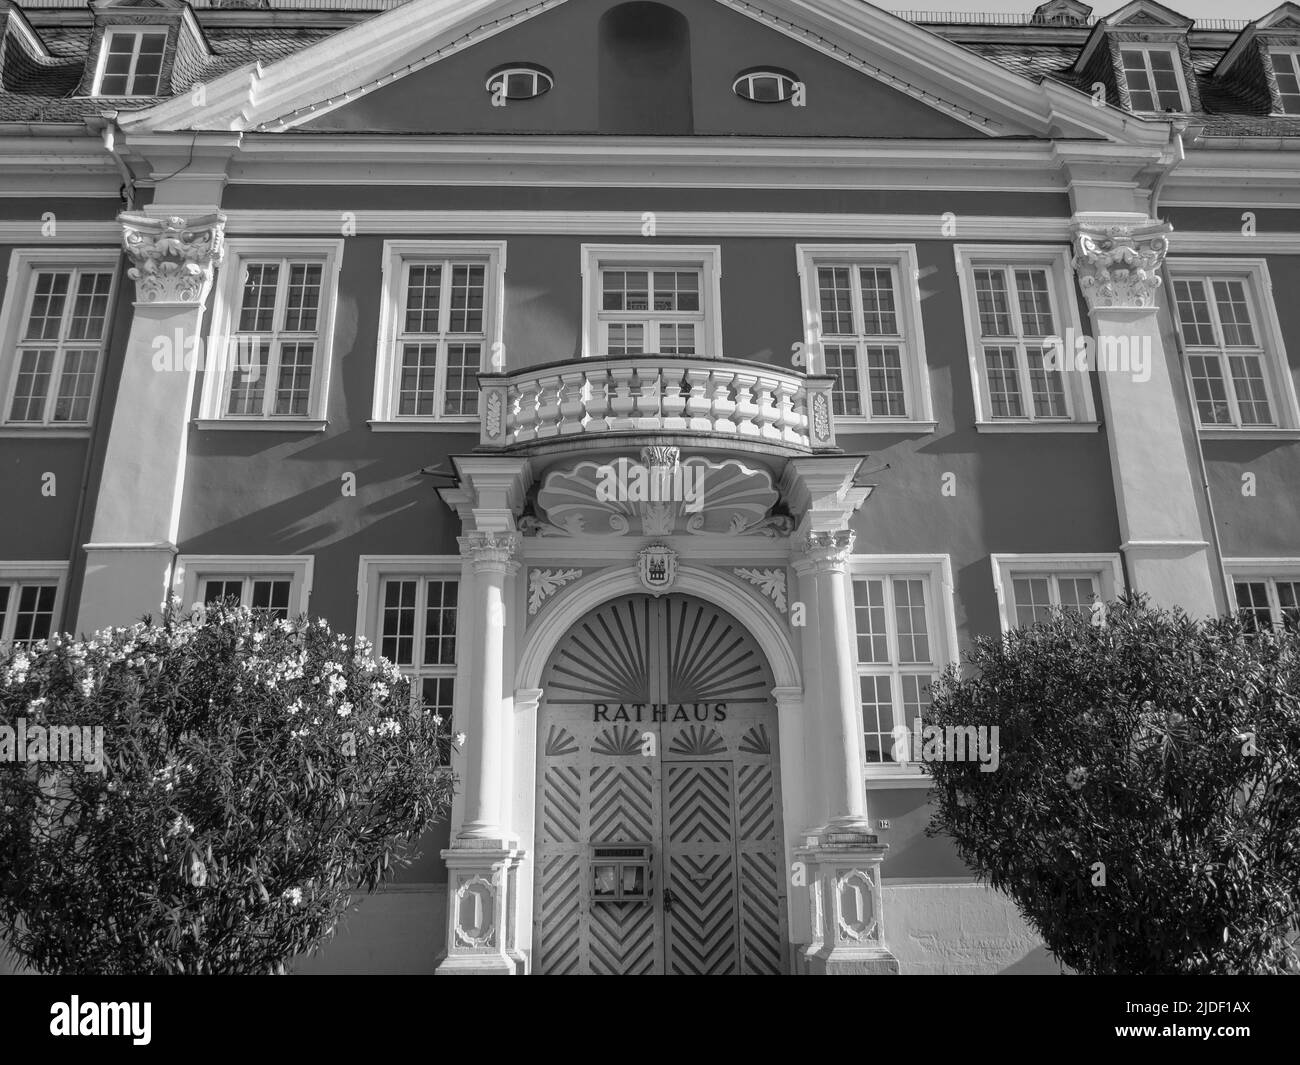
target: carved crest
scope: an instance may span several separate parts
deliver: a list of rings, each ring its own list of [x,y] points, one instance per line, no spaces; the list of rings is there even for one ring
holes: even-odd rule
[[[671,587],[674,583],[677,571],[677,553],[665,544],[652,544],[638,552],[638,570],[640,578],[645,587],[658,594]]]

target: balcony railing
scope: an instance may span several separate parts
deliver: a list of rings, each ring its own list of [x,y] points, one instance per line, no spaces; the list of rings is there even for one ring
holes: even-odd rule
[[[831,393],[834,377],[810,376],[754,362],[667,356],[589,358],[499,374],[481,374],[481,445],[501,448],[609,433],[705,434],[755,443],[814,450],[836,448]]]

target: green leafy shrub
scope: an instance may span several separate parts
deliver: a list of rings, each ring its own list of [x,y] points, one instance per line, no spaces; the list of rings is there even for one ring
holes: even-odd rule
[[[936,811],[928,832],[947,834],[976,875],[1012,897],[1058,959],[1081,973],[1239,974],[1295,972],[1294,942],[1300,906],[1300,634],[1252,633],[1232,617],[1196,624],[1183,613],[1151,609],[1140,599],[1110,605],[1102,627],[1073,612],[996,639],[976,640],[964,680],[952,669],[936,684],[927,722],[939,726],[997,726],[1001,752],[997,771],[983,773],[975,761],[930,761]]]
[[[295,956],[314,949],[331,934],[357,892],[373,890],[407,860],[420,833],[448,812],[454,782],[436,755],[445,735],[436,716],[410,706],[408,684],[390,663],[372,660],[368,646],[331,633],[324,621],[280,621],[222,604],[193,619],[166,612],[160,623],[107,630],[84,642],[64,637],[0,653],[0,725],[16,731],[22,718],[29,753],[40,754],[35,738],[74,725],[87,742],[80,756],[89,763],[95,728],[102,729],[102,773],[92,764],[5,761],[0,727],[0,936],[20,959],[40,973],[280,973]]]

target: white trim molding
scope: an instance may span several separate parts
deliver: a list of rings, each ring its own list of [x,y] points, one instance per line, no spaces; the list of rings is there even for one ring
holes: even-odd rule
[[[997,553],[989,555],[998,607],[1001,632],[1006,633],[1017,627],[1014,623],[1015,600],[1012,580],[1018,575],[1026,574],[1059,576],[1088,575],[1098,580],[1098,597],[1103,601],[1113,601],[1125,588],[1121,559],[1119,553]]]
[[[332,240],[277,238],[238,238],[225,241],[225,260],[217,272],[211,324],[204,366],[200,413],[194,424],[201,429],[222,428],[315,432],[324,429],[333,359],[334,327],[345,241],[341,238]],[[230,378],[242,372],[232,340],[241,306],[244,268],[247,261],[259,259],[289,260],[298,257],[318,259],[323,263],[312,366],[311,387],[306,416],[270,415],[230,416],[226,412]],[[288,277],[278,279],[278,288],[288,289]],[[269,351],[263,371],[269,374]],[[283,304],[283,298],[277,297],[277,309]],[[266,388],[274,387],[268,379]]]
[[[970,375],[976,414],[975,421],[977,432],[1097,432],[1099,425],[1093,400],[1092,373],[1075,371],[1071,359],[1075,348],[1070,339],[1084,336],[1075,293],[1070,249],[1043,245],[961,244],[953,246],[962,305]],[[992,413],[975,288],[974,270],[979,267],[1014,269],[1018,267],[1039,267],[1047,272],[1053,321],[1065,355],[1061,375],[1067,414],[1065,418],[1038,418],[1029,414],[1032,403],[1026,365],[1018,368],[1026,414],[1020,418],[993,418]],[[1027,354],[1030,344],[1021,336],[1006,336],[1006,346],[1023,346]],[[1015,290],[1009,288],[1006,294],[1016,319],[1020,320]]]
[[[308,612],[314,569],[314,555],[245,555],[179,554],[176,559],[173,588],[185,608],[202,604],[200,581],[208,579],[245,579],[286,577],[291,581],[289,605],[289,616],[294,617]]]
[[[479,415],[445,415],[442,411],[447,366],[445,337],[439,342],[433,415],[400,415],[396,411],[400,390],[401,361],[398,354],[400,325],[405,311],[402,302],[408,265],[419,261],[472,262],[485,266],[484,316],[480,372],[503,372],[508,368],[504,345],[505,287],[507,245],[505,241],[438,241],[386,240],[383,245],[382,282],[375,364],[375,380],[370,428],[374,431],[427,431],[437,429],[467,431],[481,421]],[[443,306],[442,313],[450,313],[449,306]]]

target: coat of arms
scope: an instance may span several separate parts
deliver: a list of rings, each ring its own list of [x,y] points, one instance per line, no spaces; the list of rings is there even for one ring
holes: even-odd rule
[[[643,584],[657,595],[672,586],[676,576],[677,554],[665,544],[652,544],[642,549],[638,555],[638,566],[640,578]]]

